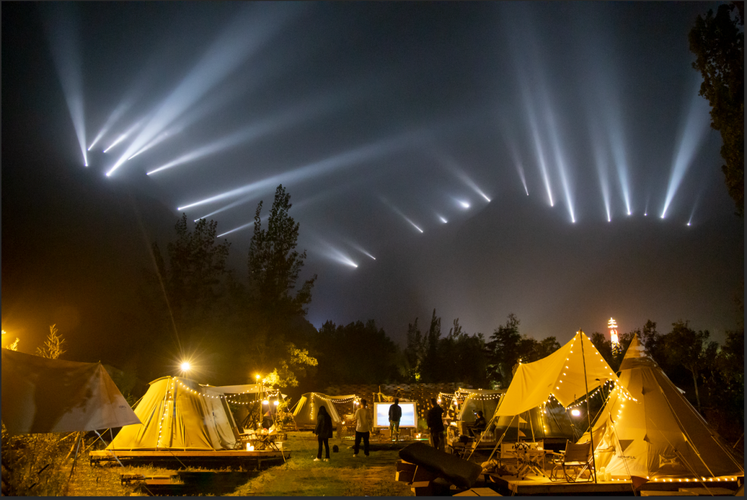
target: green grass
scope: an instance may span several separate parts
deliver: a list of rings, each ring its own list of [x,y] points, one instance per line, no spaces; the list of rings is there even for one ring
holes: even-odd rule
[[[231,493],[222,492],[223,495],[258,496],[414,496],[406,483],[395,481],[395,465],[398,458],[398,450],[372,451],[367,459],[361,451],[357,458],[353,458],[352,441],[331,438],[330,447],[336,443],[340,449],[339,453],[330,452],[331,462],[314,462],[317,450],[317,437],[309,432],[290,432],[283,448],[291,451],[291,456],[285,464],[268,468],[258,473],[249,473],[247,482],[241,484]],[[177,473],[175,469],[147,466],[121,466],[117,464],[101,466],[90,466],[87,453],[78,459],[75,471],[66,491],[68,496],[126,496],[136,492],[136,486],[120,485],[120,476],[124,473],[148,475],[169,475]],[[195,494],[199,495],[213,495],[218,493],[205,490]],[[70,460],[64,465],[64,473],[70,474]],[[199,468],[190,468],[187,470],[207,470]]]
[[[330,447],[336,443],[340,449],[339,453],[330,452],[330,462],[313,462],[316,456],[318,443],[316,436],[309,432],[289,433],[285,447],[291,449],[292,457],[286,464],[267,469],[235,491],[234,495],[247,496],[405,496],[413,496],[410,487],[405,483],[395,481],[395,465],[398,458],[398,450],[372,451],[367,459],[361,450],[358,457],[353,458],[352,442],[348,440],[330,439]]]

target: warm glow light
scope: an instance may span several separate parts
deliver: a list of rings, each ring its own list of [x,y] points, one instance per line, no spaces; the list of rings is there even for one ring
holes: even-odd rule
[[[571,415],[575,417],[576,417],[580,416],[581,412],[577,409],[573,409],[572,411],[571,409]]]
[[[191,368],[191,364],[187,361],[185,361],[181,363],[180,367],[182,372],[188,372]]]

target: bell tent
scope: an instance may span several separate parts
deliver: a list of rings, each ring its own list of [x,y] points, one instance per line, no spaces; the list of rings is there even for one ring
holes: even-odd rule
[[[261,389],[258,384],[240,385],[216,387],[199,384],[186,378],[166,376],[151,382],[148,390],[135,408],[135,413],[142,423],[123,427],[106,450],[232,450],[240,446],[239,432],[228,404],[230,394],[258,393]]]
[[[343,403],[355,398],[355,395],[339,396],[329,396],[320,393],[312,392],[303,394],[293,409],[293,417],[295,424],[298,429],[312,429],[316,426],[319,407],[324,406],[332,419],[333,426],[337,427],[341,420],[340,416],[335,407],[334,403],[338,402]]]
[[[613,391],[592,427],[595,459],[598,471],[603,467],[615,478],[643,477],[652,480],[656,478],[692,478],[696,479],[744,474],[743,467],[714,431],[674,385],[653,359],[647,356],[636,334],[632,340],[620,368],[620,383],[628,392]],[[588,430],[579,442],[589,441]]]

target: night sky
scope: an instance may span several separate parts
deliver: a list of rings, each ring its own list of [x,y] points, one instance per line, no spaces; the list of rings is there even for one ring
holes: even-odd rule
[[[68,340],[67,360],[112,359],[138,339],[129,330],[137,325],[139,269],[150,266],[149,241],[166,247],[180,213],[217,220],[219,235],[231,242],[231,265],[243,279],[254,213],[260,199],[266,216],[278,183],[291,193],[291,215],[301,224],[299,247],[309,253],[300,280],[319,274],[307,318],[317,327],[329,319],[337,324],[373,319],[403,346],[407,325],[417,317],[424,330],[435,307],[445,333],[457,316],[466,332],[489,335],[514,312],[523,334],[566,342],[578,330],[603,332],[611,316],[625,333],[653,319],[663,334],[680,318],[721,342],[740,317],[734,298],[742,295],[744,222],[736,216],[722,178],[719,135],[709,127],[709,104],[697,94],[702,77],[692,68],[687,36],[696,16],[719,4],[692,2],[492,2],[328,3],[158,2],[2,3],[2,324],[25,352],[34,352],[54,322]]]

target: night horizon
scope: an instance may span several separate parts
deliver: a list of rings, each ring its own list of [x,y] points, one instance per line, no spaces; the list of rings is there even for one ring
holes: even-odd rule
[[[301,225],[297,250],[309,252],[299,281],[318,274],[306,318],[318,329],[328,320],[340,325],[373,319],[400,347],[414,318],[425,329],[435,308],[445,335],[456,317],[467,333],[488,336],[513,313],[521,321],[520,332],[539,340],[554,336],[562,345],[578,331],[604,333],[610,316],[628,333],[652,319],[663,334],[680,318],[720,343],[741,319],[736,299],[743,297],[743,218],[736,217],[720,171],[720,135],[709,127],[708,102],[697,94],[702,77],[691,66],[687,35],[695,18],[718,3],[508,4],[490,4],[72,4],[74,8],[13,4],[3,5],[3,329],[20,338],[19,350],[32,353],[55,323],[67,340],[69,359],[120,363],[139,341],[127,338],[127,330],[138,323],[138,270],[152,266],[149,244],[167,247],[179,216],[217,220],[219,240],[231,242],[229,264],[243,281],[255,208],[262,199],[266,216],[279,183],[291,194],[291,216]]]

